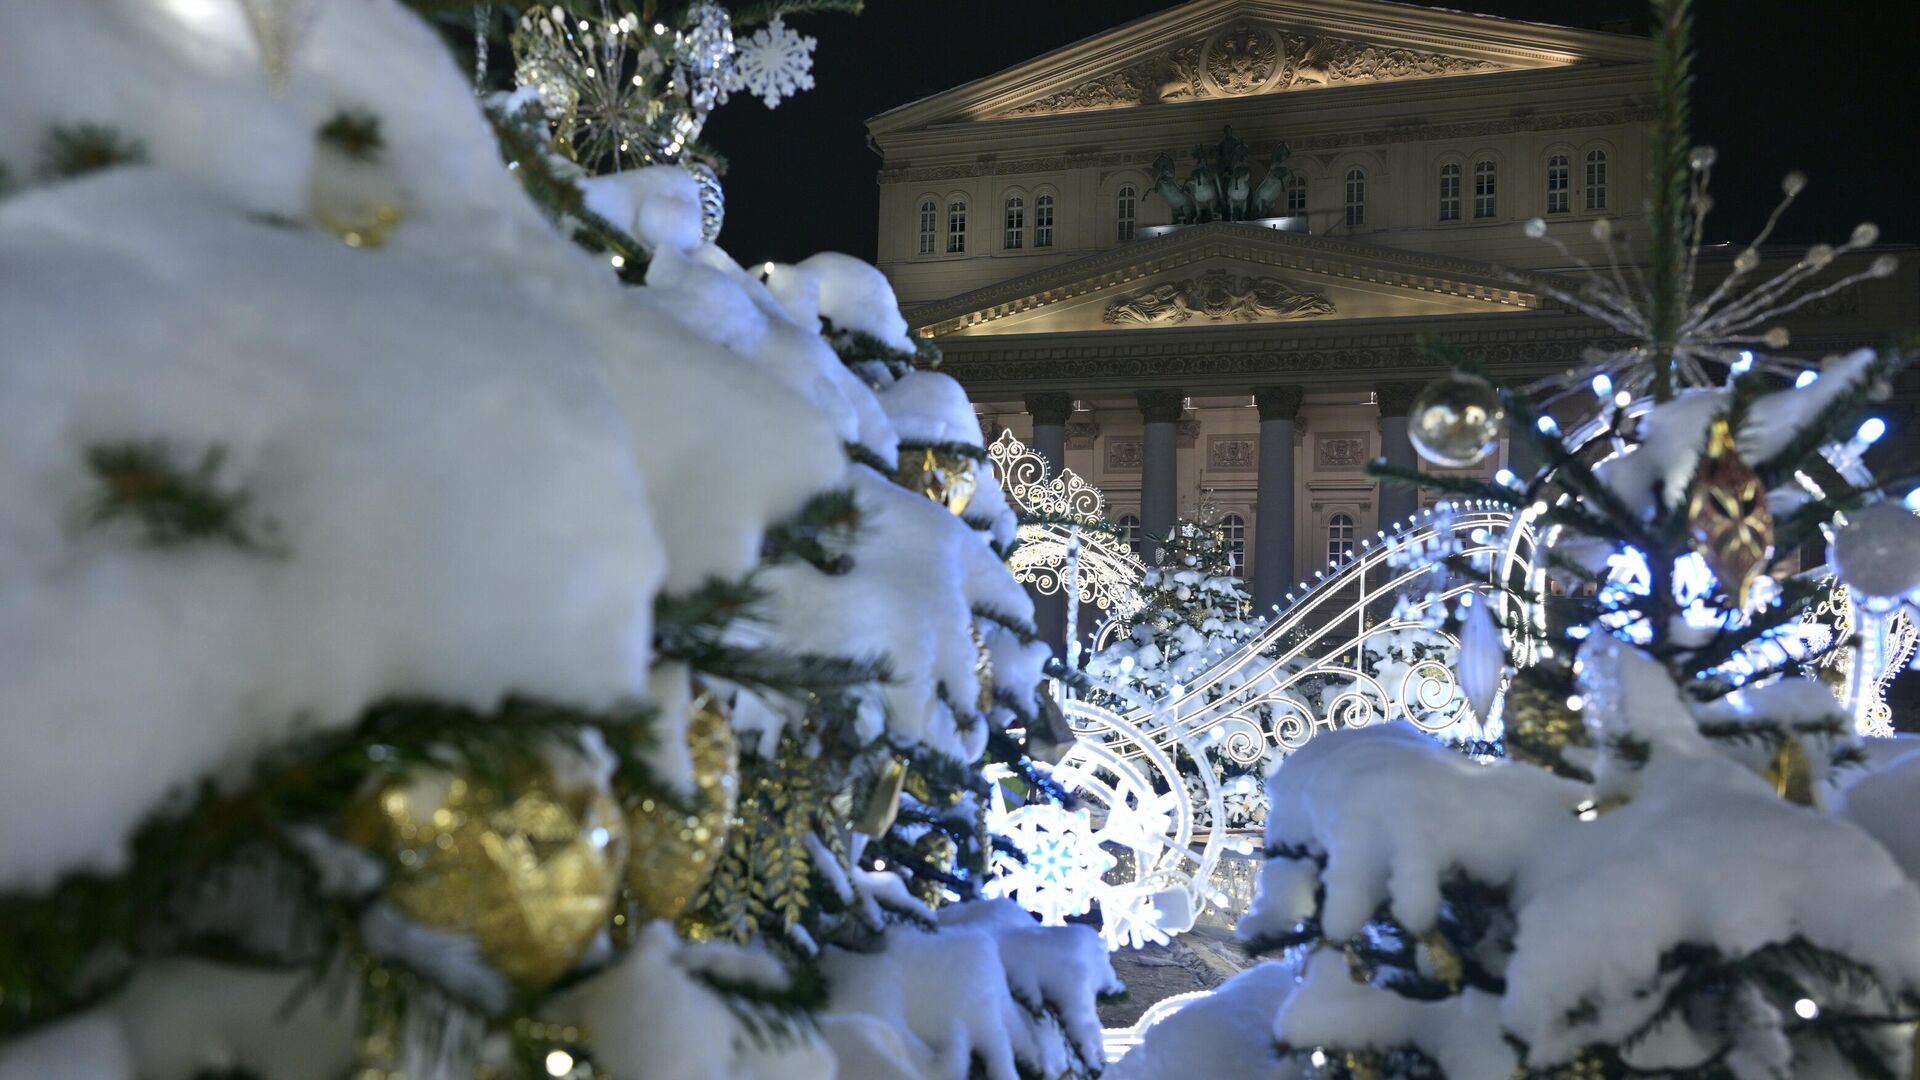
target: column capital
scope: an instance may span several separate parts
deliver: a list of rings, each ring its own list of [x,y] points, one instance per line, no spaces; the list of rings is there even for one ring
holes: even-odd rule
[[[1064,425],[1072,409],[1073,399],[1070,394],[1062,392],[1028,393],[1024,399],[1026,410],[1032,416],[1034,425]]]
[[[1175,387],[1136,391],[1136,399],[1147,423],[1168,423],[1177,422],[1183,413],[1185,396],[1182,390]]]
[[[1255,386],[1252,391],[1261,420],[1295,420],[1304,399],[1304,388],[1297,385]]]
[[[1426,383],[1411,381],[1391,381],[1378,384],[1374,389],[1380,416],[1384,418],[1395,417],[1406,417],[1409,413],[1414,399],[1425,387]]]

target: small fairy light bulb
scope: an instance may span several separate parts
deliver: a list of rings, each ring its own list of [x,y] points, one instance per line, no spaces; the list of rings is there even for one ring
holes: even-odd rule
[[[1712,145],[1701,145],[1693,148],[1689,155],[1689,166],[1696,171],[1701,171],[1712,167],[1717,159],[1717,151]]]
[[[1538,418],[1537,423],[1538,430],[1545,434],[1557,434],[1559,430],[1559,426],[1553,417],[1544,415]]]
[[[1881,255],[1874,259],[1869,268],[1868,275],[1874,278],[1888,278],[1897,270],[1898,260],[1892,255]]]
[[[1879,417],[1870,417],[1861,424],[1856,433],[1855,439],[1865,445],[1872,445],[1885,435],[1887,424]]]
[[[1791,343],[1791,335],[1785,327],[1776,326],[1768,329],[1763,336],[1763,342],[1768,348],[1777,350],[1786,348]]]
[[[1516,475],[1509,469],[1503,468],[1496,472],[1494,479],[1496,483],[1505,486],[1512,486],[1516,483],[1517,479]]]
[[[1760,262],[1760,257],[1757,251],[1752,248],[1748,248],[1741,251],[1735,258],[1733,262],[1734,269],[1741,273],[1749,273],[1756,269]]]
[[[1621,390],[1615,394],[1614,400],[1614,404],[1616,408],[1624,409],[1631,403],[1632,399],[1631,394],[1625,390]]]
[[[1538,240],[1544,238],[1547,232],[1546,222],[1541,217],[1535,217],[1528,220],[1523,227],[1525,235],[1529,238]]]
[[[1783,179],[1781,186],[1783,192],[1788,198],[1796,197],[1804,191],[1808,183],[1808,179],[1805,173],[1798,170],[1790,171]]]
[[[1831,264],[1834,257],[1834,249],[1830,244],[1820,243],[1810,247],[1803,261],[1806,265],[1816,269],[1822,269]]]
[[[1613,384],[1611,378],[1605,373],[1601,373],[1594,376],[1591,384],[1596,397],[1605,398],[1613,392]]]
[[[1754,353],[1749,350],[1741,350],[1729,368],[1731,374],[1737,376],[1746,374],[1752,369],[1754,362]]]
[[[1794,1013],[1804,1020],[1815,1020],[1820,1014],[1820,1009],[1818,1003],[1809,998],[1800,998],[1794,1004]]]
[[[1857,247],[1866,247],[1874,244],[1879,240],[1880,232],[1878,225],[1871,222],[1862,222],[1855,227],[1850,238],[1850,245]]]
[[[1612,239],[1613,227],[1610,220],[1604,217],[1596,219],[1592,224],[1590,231],[1594,240],[1604,243]]]
[[[1920,488],[1916,488],[1905,496],[1903,502],[1910,510],[1920,514]]]
[[[564,1050],[556,1049],[548,1053],[544,1063],[547,1073],[553,1077],[566,1077],[574,1071],[575,1060],[571,1054]]]
[[[1805,370],[1796,378],[1794,384],[1795,388],[1805,388],[1812,385],[1819,378],[1819,372],[1812,370]]]
[[[1567,708],[1572,711],[1580,711],[1584,708],[1585,700],[1581,695],[1575,694],[1569,696],[1566,700]]]
[[[620,269],[624,267],[625,263],[624,257],[618,254],[615,254],[610,257],[610,264],[616,269]]]

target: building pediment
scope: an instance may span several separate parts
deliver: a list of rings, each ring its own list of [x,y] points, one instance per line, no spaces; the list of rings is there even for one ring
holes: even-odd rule
[[[1542,307],[1541,297],[1512,282],[1489,264],[1269,229],[1250,224],[1215,223],[1184,228],[916,308],[908,316],[920,333],[938,337],[1095,331],[1387,318],[1532,310]]]
[[[989,77],[880,115],[870,123],[876,133],[952,121],[1031,117],[1197,101],[1239,98],[1359,85],[1599,63],[1645,62],[1651,53],[1645,39],[1471,15],[1378,0],[1190,0],[1185,4],[1135,21]]]

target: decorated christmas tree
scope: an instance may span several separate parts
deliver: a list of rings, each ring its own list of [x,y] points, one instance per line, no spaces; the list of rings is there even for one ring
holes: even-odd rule
[[[0,159],[15,182],[0,204],[0,888],[0,1077],[96,1080],[511,1077],[1060,1077],[1099,1071],[1095,994],[1116,987],[1093,930],[1042,927],[1008,902],[977,899],[993,840],[982,829],[987,759],[1028,768],[1013,731],[1033,720],[1044,650],[1004,559],[1015,533],[963,394],[915,344],[880,273],[843,255],[745,271],[715,246],[724,196],[696,141],[710,108],[743,89],[771,104],[807,83],[806,48],[781,19],[820,2],[722,7],[420,3],[451,23],[474,65],[457,64],[434,25],[396,0],[25,0],[0,8]]]
[[[1470,371],[1441,378],[1414,405],[1410,427],[1421,451],[1442,466],[1483,460],[1506,421],[1517,438],[1534,438],[1547,467],[1512,483],[1438,480],[1451,494],[1503,503],[1543,538],[1536,566],[1560,585],[1550,606],[1526,577],[1502,583],[1510,603],[1474,602],[1449,613],[1462,638],[1461,683],[1500,753],[1471,758],[1401,723],[1321,734],[1270,775],[1266,862],[1241,932],[1252,948],[1281,955],[1164,1022],[1109,1075],[1350,1078],[1909,1077],[1920,1006],[1920,884],[1910,814],[1920,787],[1920,758],[1855,735],[1856,698],[1840,699],[1809,671],[1827,652],[1857,649],[1863,636],[1809,636],[1806,621],[1826,590],[1798,566],[1802,545],[1828,537],[1834,571],[1868,619],[1909,603],[1920,580],[1920,518],[1898,501],[1917,484],[1909,466],[1870,472],[1860,454],[1886,427],[1869,412],[1907,361],[1897,346],[1807,363],[1790,358],[1782,314],[1891,267],[1880,256],[1855,275],[1819,274],[1878,234],[1863,224],[1845,246],[1821,246],[1751,290],[1741,284],[1762,265],[1756,244],[1735,256],[1712,288],[1695,288],[1713,152],[1687,139],[1688,21],[1686,0],[1656,0],[1659,87],[1646,237],[1627,237],[1601,221],[1596,238],[1638,250],[1642,272],[1598,273],[1556,297],[1604,319],[1632,345],[1590,357],[1585,368],[1500,394]],[[1784,184],[1789,202],[1807,182],[1796,174]]]

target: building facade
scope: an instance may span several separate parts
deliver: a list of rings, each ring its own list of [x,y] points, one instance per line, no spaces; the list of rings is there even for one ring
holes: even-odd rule
[[[1596,221],[1629,240],[1640,224],[1651,99],[1652,50],[1648,40],[1369,0],[1194,0],[878,116],[868,126],[881,158],[878,260],[920,334],[935,338],[991,435],[1005,427],[1106,490],[1115,518],[1152,536],[1208,507],[1239,543],[1258,601],[1272,604],[1343,548],[1416,510],[1413,492],[1379,485],[1363,471],[1374,456],[1412,465],[1405,418],[1414,393],[1438,372],[1419,345],[1430,334],[1462,347],[1511,383],[1566,368],[1612,332],[1533,291],[1507,271],[1577,276],[1579,260],[1606,261]],[[1914,323],[1913,276],[1903,273],[1799,319],[1795,350],[1819,351]],[[1242,142],[1259,220],[1177,225],[1196,165],[1226,171]],[[1506,445],[1483,469],[1528,466]],[[1531,218],[1545,220],[1551,244],[1522,233]]]

